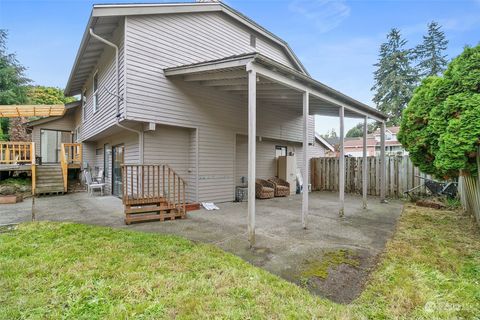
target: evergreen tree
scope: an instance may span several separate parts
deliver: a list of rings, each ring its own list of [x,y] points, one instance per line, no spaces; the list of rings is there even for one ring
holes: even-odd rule
[[[7,47],[6,43],[7,39],[7,31],[0,28],[0,104],[22,104],[27,102],[27,89],[26,85],[31,81],[24,76],[25,69],[18,61],[15,55],[7,52]],[[9,125],[9,118],[0,118],[0,125],[1,129],[0,140],[7,140],[8,138],[7,134]]]
[[[374,85],[371,90],[375,92],[373,100],[379,110],[386,114],[388,117],[387,125],[398,125],[401,118],[402,112],[407,105],[412,95],[414,88],[418,81],[418,76],[416,71],[411,65],[413,58],[412,50],[405,49],[406,40],[402,38],[399,30],[393,28],[387,36],[387,41],[380,46],[380,50],[378,62],[374,66],[378,68],[374,73]]]
[[[423,36],[423,43],[419,45],[415,48],[415,54],[418,61],[418,66],[419,72],[422,77],[437,76],[445,71],[447,64],[447,57],[444,53],[447,48],[448,42],[444,33],[441,29],[441,25],[434,21],[428,24],[428,30],[427,35]]]

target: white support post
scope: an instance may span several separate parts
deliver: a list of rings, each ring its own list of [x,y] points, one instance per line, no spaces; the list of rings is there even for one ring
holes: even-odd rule
[[[340,123],[340,144],[339,167],[339,197],[340,205],[339,216],[342,217],[344,216],[344,206],[345,202],[344,198],[345,188],[345,165],[344,142],[344,108],[345,107],[341,106],[339,111]]]
[[[255,243],[255,188],[256,166],[256,77],[257,79],[256,72],[253,68],[248,71],[248,239],[251,247],[253,247]]]
[[[309,92],[306,90],[303,94],[303,186],[302,209],[302,226],[305,230],[307,227],[307,222],[309,203],[309,192],[308,188],[309,172],[309,159],[308,155],[309,141],[309,128],[308,124],[309,110]]]
[[[368,117],[364,117],[363,136],[363,153],[362,174],[362,186],[363,204],[363,208],[367,210],[367,183],[368,179],[367,164],[367,143],[368,125],[367,123]]]
[[[380,154],[380,165],[381,163],[380,170],[380,200],[383,204],[387,201],[385,196],[386,192],[386,168],[385,147],[385,138],[386,126],[385,122],[382,122],[381,125],[380,136],[381,134],[381,141],[380,139],[381,144],[380,149],[381,147]]]

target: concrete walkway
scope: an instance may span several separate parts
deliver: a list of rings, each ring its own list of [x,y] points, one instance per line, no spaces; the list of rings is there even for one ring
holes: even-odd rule
[[[214,244],[225,250],[233,253],[254,264],[291,281],[299,283],[301,272],[305,265],[321,258],[324,252],[331,250],[347,249],[359,260],[360,266],[341,270],[332,270],[332,276],[320,283],[311,283],[312,290],[339,302],[349,302],[361,292],[366,276],[394,230],[396,222],[404,205],[399,201],[393,201],[387,204],[380,204],[378,197],[370,199],[368,210],[362,210],[362,197],[347,195],[345,206],[345,217],[338,218],[338,197],[337,193],[315,192],[310,195],[310,209],[307,231],[301,228],[301,196],[295,196],[265,200],[257,200],[257,230],[256,245],[253,250],[249,248],[246,232],[247,228],[247,203],[220,203],[218,211],[199,210],[188,213],[188,219],[182,220],[144,223],[126,226],[123,221],[124,216],[121,200],[111,196],[99,197],[90,197],[85,192],[53,197],[36,198],[35,213],[37,220],[68,221],[141,231],[180,235],[191,240]],[[14,223],[31,220],[31,198],[15,205],[0,205],[0,224]]]

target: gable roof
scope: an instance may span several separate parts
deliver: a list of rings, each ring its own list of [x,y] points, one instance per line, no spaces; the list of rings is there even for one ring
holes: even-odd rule
[[[103,44],[98,43],[95,49],[95,53],[88,57],[89,64],[83,68],[85,70],[82,77],[78,77],[77,73],[81,66],[81,63],[91,37],[88,30],[94,26],[98,26],[102,29],[99,35],[111,35],[118,26],[118,18],[123,16],[165,14],[205,12],[221,12],[225,14],[256,32],[267,38],[280,46],[300,72],[309,75],[306,69],[290,47],[285,41],[246,16],[222,2],[193,2],[191,3],[172,3],[130,4],[98,4],[94,5],[89,19],[66,86],[65,93],[68,96],[81,93],[82,87],[88,76],[88,68],[92,68],[97,62],[103,51]]]
[[[326,139],[322,137],[319,133],[315,132],[315,136],[316,140],[320,143],[327,149],[331,151],[335,151],[335,149],[333,145],[329,143]]]

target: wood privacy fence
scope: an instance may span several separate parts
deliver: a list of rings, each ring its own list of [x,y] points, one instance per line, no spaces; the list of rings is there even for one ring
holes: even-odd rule
[[[404,197],[404,192],[414,187],[421,185],[424,181],[420,177],[431,179],[431,176],[423,173],[416,167],[412,163],[408,156],[389,156],[385,158],[386,160],[386,197],[395,198]],[[339,158],[325,157],[311,159],[311,181],[313,190],[322,191],[338,191],[339,187]],[[345,192],[362,194],[363,157],[345,157]],[[380,172],[381,168],[380,157],[367,157],[367,195],[380,196]],[[415,194],[425,194],[426,190],[424,186],[415,190]]]
[[[458,189],[463,209],[467,212],[475,216],[477,222],[480,227],[480,146],[477,152],[477,176],[465,175],[460,175],[458,183]]]

